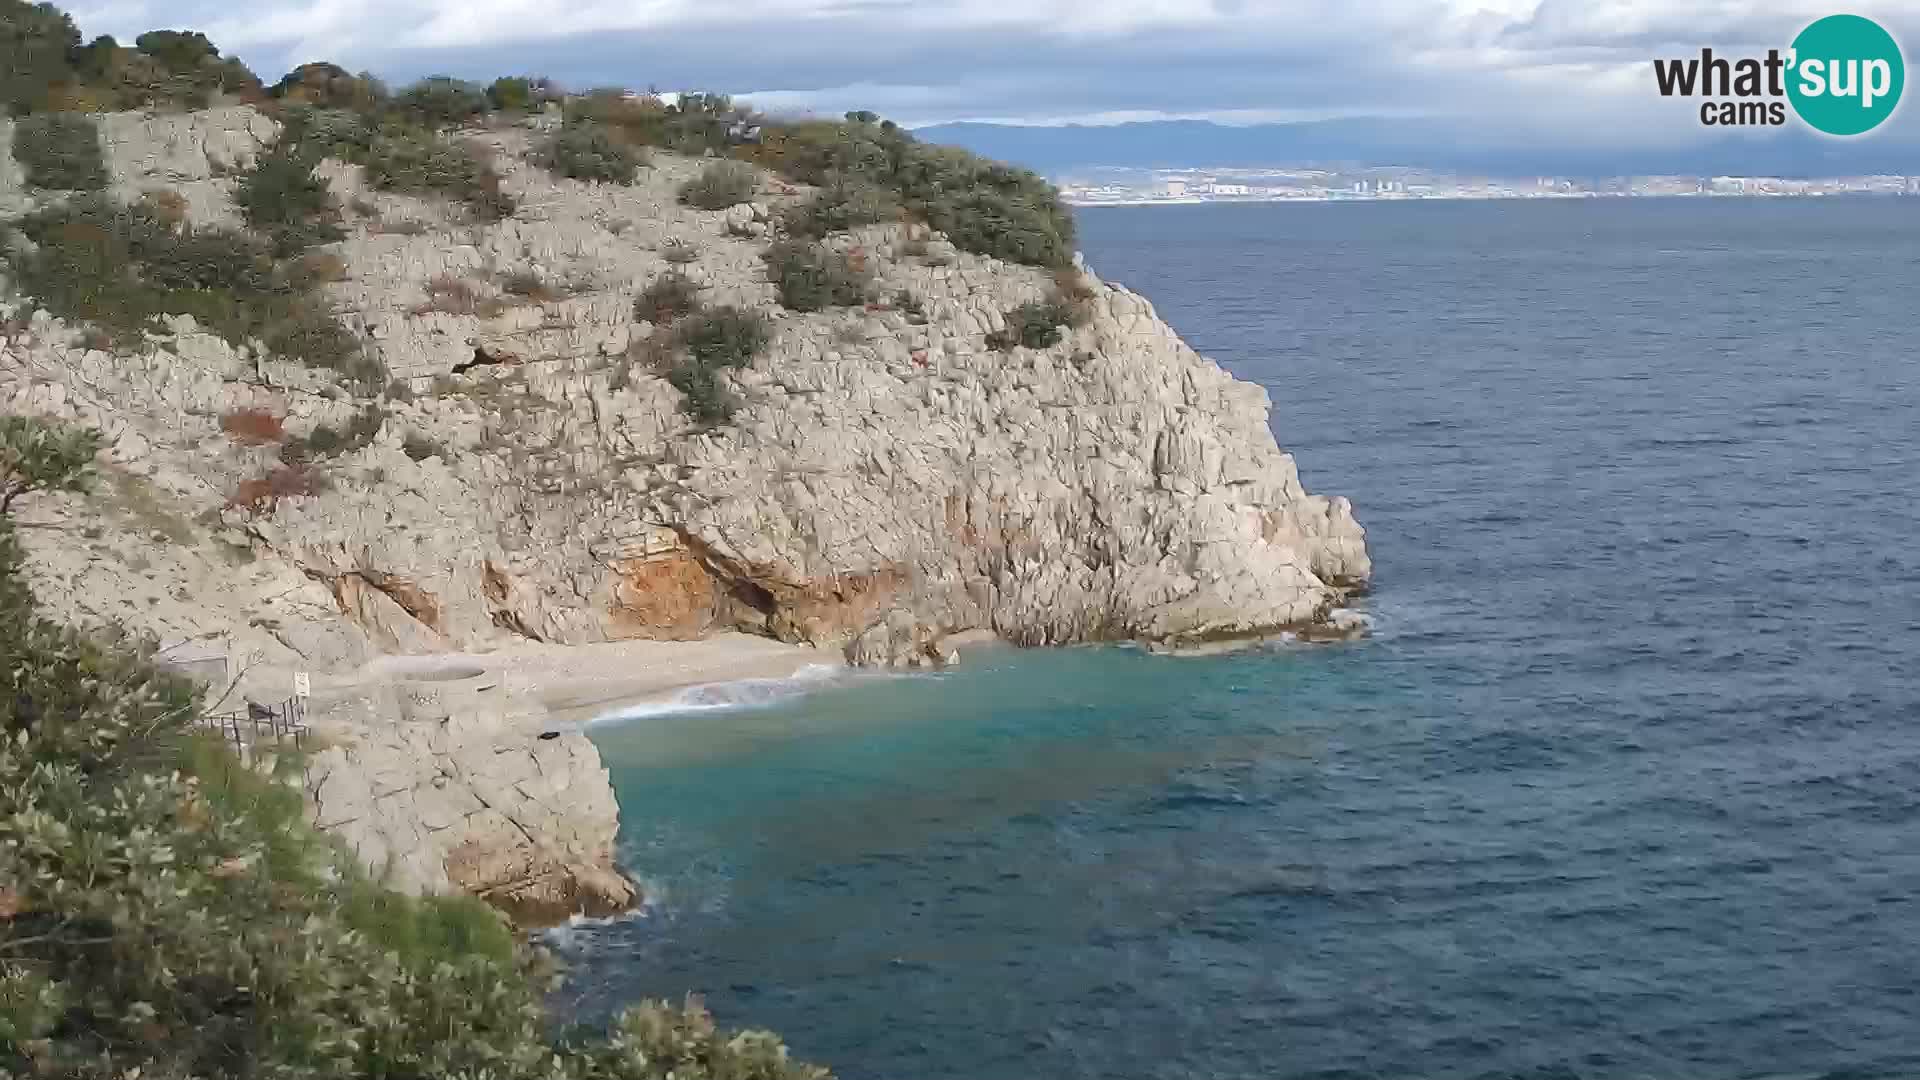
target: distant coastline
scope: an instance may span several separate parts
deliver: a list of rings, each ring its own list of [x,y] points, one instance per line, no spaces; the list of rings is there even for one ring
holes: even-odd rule
[[[1764,192],[1709,191],[1639,192],[1578,191],[1574,192],[1455,192],[1440,194],[1364,194],[1342,193],[1262,196],[1206,197],[1197,196],[1090,199],[1067,196],[1062,200],[1075,208],[1296,203],[1375,203],[1621,199],[1667,199],[1686,198],[1742,199],[1899,197],[1900,192],[1846,190],[1842,191]]]

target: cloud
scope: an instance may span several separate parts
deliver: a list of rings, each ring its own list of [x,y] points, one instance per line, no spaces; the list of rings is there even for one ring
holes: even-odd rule
[[[971,117],[1033,121],[1152,116],[1222,116],[1230,119],[1432,115],[1522,140],[1679,139],[1701,134],[1692,111],[1651,93],[1650,60],[1710,46],[1729,51],[1785,45],[1797,28],[1831,10],[1813,0],[953,0],[732,0],[370,0],[111,0],[74,10],[86,32],[127,36],[153,26],[196,27],[267,75],[317,58],[397,79],[439,72],[475,77],[510,72],[549,74],[565,84],[715,88],[766,107],[834,113],[863,106],[913,124]],[[1906,40],[1920,41],[1920,1],[1862,0],[1849,7],[1881,20]]]

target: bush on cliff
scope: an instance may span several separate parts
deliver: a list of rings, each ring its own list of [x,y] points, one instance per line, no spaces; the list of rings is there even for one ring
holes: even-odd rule
[[[1005,352],[1021,346],[1038,349],[1050,347],[1061,340],[1065,327],[1072,324],[1076,317],[1072,308],[1057,300],[1024,303],[1004,314],[1004,328],[987,334],[987,344]]]
[[[352,378],[381,381],[376,365],[315,294],[297,286],[294,263],[275,261],[271,248],[258,238],[226,228],[172,223],[148,203],[122,204],[97,193],[39,210],[12,223],[33,246],[11,248],[7,259],[17,287],[53,313],[69,320],[93,322],[114,333],[136,337],[158,326],[158,316],[188,314],[236,346],[258,339],[283,358],[340,371]]]
[[[244,175],[233,196],[246,223],[270,238],[278,255],[294,255],[316,245],[338,241],[346,235],[340,226],[340,211],[332,198],[329,182],[315,174],[316,159],[299,146],[261,155],[252,169]]]
[[[685,205],[704,210],[722,210],[751,200],[758,188],[759,182],[758,174],[752,166],[737,161],[719,161],[706,166],[698,176],[682,185],[678,192],[679,201]]]
[[[500,177],[473,147],[418,130],[401,130],[373,136],[363,161],[369,179],[377,188],[418,195],[439,195],[464,201],[482,221],[496,221],[512,215],[515,209],[512,199],[501,190]]]
[[[824,1071],[790,1061],[773,1035],[719,1032],[702,1009],[647,1002],[620,1016],[605,1041],[553,1041],[532,980],[538,969],[495,914],[471,898],[406,898],[379,887],[348,856],[306,824],[291,757],[270,775],[244,765],[194,723],[202,705],[193,687],[153,666],[151,646],[118,635],[86,636],[41,618],[25,577],[12,519],[0,514],[0,1074],[99,1080],[202,1077],[508,1077],[577,1080],[823,1080]],[[9,476],[32,475],[31,491],[84,488],[96,438],[14,417],[0,427]]]
[[[431,129],[442,130],[470,123],[485,115],[493,107],[484,89],[474,84],[447,76],[431,76],[405,87],[392,100],[393,109],[411,122]]]
[[[653,346],[667,351],[668,360],[666,380],[685,395],[684,408],[701,423],[718,424],[729,420],[736,407],[735,399],[721,378],[723,371],[748,366],[769,344],[773,333],[764,315],[726,305],[712,308],[698,308],[675,323],[670,332]]]
[[[831,182],[807,201],[791,208],[782,215],[781,222],[789,235],[802,238],[820,238],[855,227],[897,220],[902,206],[894,193],[867,183],[842,178]]]
[[[764,256],[770,279],[777,289],[781,305],[793,311],[813,312],[834,306],[856,306],[866,303],[872,291],[872,273],[852,256],[833,252],[818,244],[784,241],[770,247]]]
[[[870,122],[867,114],[854,114],[844,123],[817,121],[767,126],[759,145],[745,152],[749,158],[803,182],[823,186],[841,183],[866,184],[893,192],[909,214],[943,232],[960,249],[1031,265],[1064,267],[1072,257],[1075,232],[1071,214],[1052,185],[1030,171],[985,159],[959,148],[924,144],[896,125]]]
[[[548,140],[538,155],[539,163],[555,173],[576,180],[631,185],[636,179],[639,168],[650,163],[643,150],[614,138],[605,126],[594,122],[579,122],[566,125]]]
[[[637,297],[635,305],[635,317],[663,327],[698,309],[700,286],[682,274],[670,271],[654,279]]]
[[[103,190],[109,182],[95,122],[87,116],[67,113],[50,113],[22,118],[14,127],[12,149],[15,160],[22,166],[28,186],[46,189]]]

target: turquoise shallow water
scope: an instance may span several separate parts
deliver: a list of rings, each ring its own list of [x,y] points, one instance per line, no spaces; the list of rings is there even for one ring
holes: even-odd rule
[[[848,1078],[1894,1076],[1920,1074],[1920,560],[1911,281],[1920,233],[1906,201],[1204,207],[1098,211],[1082,215],[1092,265],[1146,292],[1196,346],[1273,390],[1275,427],[1311,488],[1353,497],[1379,566],[1371,641],[1175,659],[1120,648],[983,652],[941,677],[861,679],[758,708],[651,717],[595,731],[624,807],[623,858],[662,891],[649,917],[573,933],[568,1007],[592,1019],[639,995],[702,991],[725,1021],[767,1025]]]

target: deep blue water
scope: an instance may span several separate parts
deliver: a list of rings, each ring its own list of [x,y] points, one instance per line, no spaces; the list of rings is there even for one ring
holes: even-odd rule
[[[724,1021],[769,1026],[852,1080],[1239,1077],[1888,1077],[1920,1075],[1920,450],[1914,367],[1920,202],[1609,201],[1605,202],[1208,206],[1084,211],[1084,248],[1096,270],[1147,294],[1196,347],[1272,390],[1274,428],[1312,490],[1350,495],[1369,533],[1377,570],[1372,640],[1193,660],[1106,649],[988,653],[945,677],[865,681],[769,709],[652,718],[596,732],[624,806],[623,858],[664,891],[652,917],[576,936],[578,1009],[593,1017],[639,995],[701,991]]]

